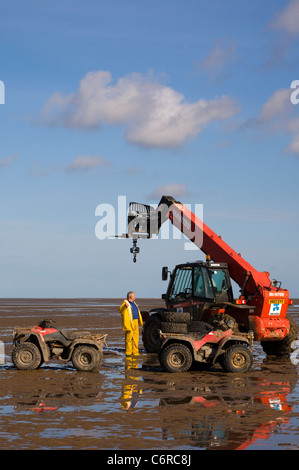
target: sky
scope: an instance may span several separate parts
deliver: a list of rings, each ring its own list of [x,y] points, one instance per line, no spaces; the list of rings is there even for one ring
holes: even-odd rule
[[[190,245],[178,233],[139,242],[140,252],[134,264],[130,253],[131,241],[108,237],[111,231],[122,232],[125,207],[131,200],[156,206],[163,194],[170,195],[191,206],[202,205],[204,222],[259,271],[269,271],[271,277],[280,280],[292,297],[299,297],[297,268],[299,259],[299,194],[298,185],[299,137],[299,0],[225,0],[86,0],[2,1],[0,13],[0,297],[105,297],[120,298],[133,289],[137,297],[160,297],[167,285],[161,279],[161,267],[205,258],[201,250],[190,250]],[[103,237],[96,236],[99,222],[104,233]],[[109,212],[109,223],[103,224]]]

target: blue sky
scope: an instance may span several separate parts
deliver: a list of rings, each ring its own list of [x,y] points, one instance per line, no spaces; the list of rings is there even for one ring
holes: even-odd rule
[[[161,267],[204,257],[200,251],[186,251],[183,239],[141,241],[138,261],[133,265],[129,249],[132,243],[127,240],[99,240],[95,234],[97,207],[102,204],[113,205],[117,217],[118,196],[125,196],[127,200],[156,204],[165,192],[188,204],[203,204],[204,221],[258,270],[270,272],[272,278],[280,279],[293,297],[299,297],[297,267],[299,259],[298,220],[299,106],[291,103],[291,83],[299,78],[299,1],[215,0],[163,0],[55,1],[1,2],[0,33],[0,80],[5,84],[5,104],[0,104],[0,254],[0,297],[123,297],[128,290],[135,290],[137,297],[159,297],[166,287],[161,280]]]

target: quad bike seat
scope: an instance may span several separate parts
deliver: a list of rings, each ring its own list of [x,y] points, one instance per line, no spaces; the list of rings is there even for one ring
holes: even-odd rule
[[[61,333],[67,340],[71,341],[81,337],[91,336],[90,332],[86,331],[69,331],[61,330]]]

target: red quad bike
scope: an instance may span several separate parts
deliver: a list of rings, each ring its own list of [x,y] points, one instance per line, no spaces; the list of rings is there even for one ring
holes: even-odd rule
[[[20,370],[35,370],[45,362],[55,359],[65,363],[71,361],[76,369],[80,371],[94,371],[98,370],[103,359],[103,342],[106,346],[106,334],[92,335],[87,331],[69,332],[50,327],[55,321],[51,319],[44,319],[34,327],[28,328],[15,328],[13,336],[12,363]]]
[[[199,363],[202,369],[208,369],[218,362],[225,371],[243,373],[249,371],[252,365],[253,333],[234,333],[232,329],[222,328],[220,324],[216,327],[204,322],[196,322],[196,330],[193,323],[186,333],[172,333],[159,330],[161,341],[161,347],[159,353],[159,360],[163,369],[169,372],[184,372],[189,370],[193,362]]]

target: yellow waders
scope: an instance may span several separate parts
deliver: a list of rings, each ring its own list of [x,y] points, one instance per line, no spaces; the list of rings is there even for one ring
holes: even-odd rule
[[[139,351],[138,347],[139,341],[139,323],[138,319],[133,319],[132,322],[132,328],[130,331],[126,331],[125,336],[125,341],[126,355],[139,355]]]
[[[138,309],[139,315],[139,319],[133,319],[133,315],[131,307],[130,307],[125,299],[119,309],[119,313],[121,313],[122,317],[122,327],[125,332],[125,337],[126,355],[138,355],[139,353],[138,347],[139,339],[139,326],[143,326],[143,322],[141,314],[137,304],[136,305]]]

